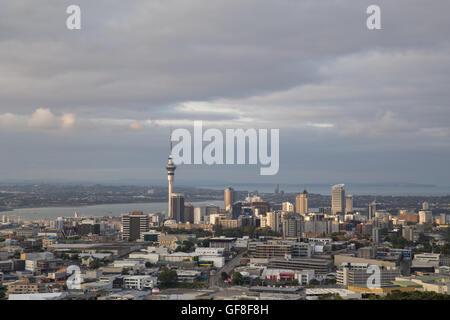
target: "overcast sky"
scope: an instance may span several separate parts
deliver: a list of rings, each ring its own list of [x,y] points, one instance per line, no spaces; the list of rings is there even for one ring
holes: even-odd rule
[[[217,128],[280,128],[280,171],[276,177],[260,177],[258,166],[233,166],[209,168],[205,166],[180,166],[176,173],[176,183],[203,182],[343,183],[402,182],[450,185],[450,18],[450,2],[446,0],[347,0],[95,0],[16,0],[0,2],[0,181],[7,179],[28,180],[118,181],[147,180],[149,184],[164,182],[170,128],[192,128],[193,120],[203,120],[205,125]],[[66,7],[76,3],[82,8],[82,31],[69,31],[66,27]],[[370,31],[366,28],[366,8],[375,2],[382,8],[382,30]]]

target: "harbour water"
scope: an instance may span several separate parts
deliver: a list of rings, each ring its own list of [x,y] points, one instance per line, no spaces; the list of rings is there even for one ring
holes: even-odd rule
[[[167,202],[155,202],[153,203],[138,203],[116,204],[108,204],[88,206],[68,207],[52,207],[16,209],[12,211],[0,212],[0,215],[9,215],[12,217],[21,217],[22,220],[29,220],[50,219],[60,217],[73,217],[76,211],[79,216],[119,216],[124,213],[135,211],[141,211],[145,213],[153,213],[160,212],[166,214],[167,212]],[[203,202],[193,202],[193,206],[202,206],[210,204],[223,207],[223,201],[205,201]]]

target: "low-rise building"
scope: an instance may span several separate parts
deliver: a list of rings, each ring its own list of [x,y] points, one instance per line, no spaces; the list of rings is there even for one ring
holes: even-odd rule
[[[359,287],[365,287],[369,286],[374,285],[380,288],[388,287],[392,286],[392,282],[400,275],[400,270],[395,267],[378,267],[379,273],[379,278],[375,279],[375,283],[370,282],[368,278],[375,274],[374,271],[378,271],[370,269],[370,265],[366,263],[347,263],[340,266],[340,267],[336,272],[336,283],[346,287],[350,286]]]
[[[222,237],[211,238],[210,241],[210,247],[213,248],[224,248],[225,250],[229,250],[235,246],[236,238],[231,238],[222,236]]]
[[[32,283],[30,279],[22,279],[9,284],[8,283],[7,289],[7,293],[10,294],[28,294],[43,293],[47,292],[45,283],[35,282],[33,282]]]
[[[298,280],[299,285],[308,285],[311,280],[315,279],[315,274],[314,270],[301,270],[279,269],[273,269],[267,268],[263,270],[261,277],[262,279],[280,281],[287,281]]]
[[[200,279],[201,275],[201,273],[200,271],[190,270],[176,270],[178,278],[178,281],[183,282],[187,282],[192,283]]]
[[[145,290],[150,290],[157,285],[157,278],[152,276],[142,275],[135,275],[133,276],[125,276],[123,279],[123,285],[124,289]]]
[[[303,270],[314,270],[316,275],[325,275],[329,273],[331,269],[331,261],[325,259],[305,258],[298,259],[270,259],[268,264],[268,268],[277,269]]]

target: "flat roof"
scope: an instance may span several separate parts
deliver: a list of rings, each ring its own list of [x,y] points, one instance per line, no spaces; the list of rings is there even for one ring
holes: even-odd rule
[[[250,287],[251,292],[252,291],[267,292],[271,292],[290,293],[295,293],[301,290],[301,287],[274,287],[256,286],[252,286],[254,287]]]

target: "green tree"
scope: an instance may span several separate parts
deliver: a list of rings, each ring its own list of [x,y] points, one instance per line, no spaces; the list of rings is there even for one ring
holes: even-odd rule
[[[228,279],[229,277],[229,276],[226,272],[222,272],[221,275],[222,280],[224,281]]]
[[[170,284],[176,282],[178,278],[177,273],[175,270],[173,270],[166,268],[162,268],[159,273],[158,276],[158,280],[164,285]]]
[[[312,279],[309,283],[309,285],[313,286],[318,285],[320,284],[318,280],[314,279]]]
[[[235,272],[232,277],[232,284],[235,285],[241,285],[244,281],[244,279],[241,273],[237,272]]]
[[[89,264],[89,268],[92,269],[98,269],[101,265],[100,261],[97,259],[93,259]]]

